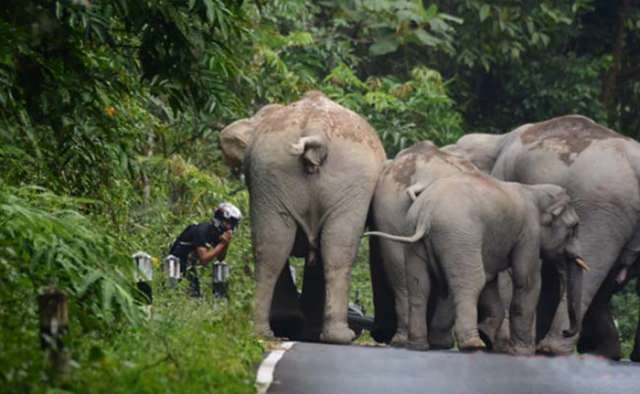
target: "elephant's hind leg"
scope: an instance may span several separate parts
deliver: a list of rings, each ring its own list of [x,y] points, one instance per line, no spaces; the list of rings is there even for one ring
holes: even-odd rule
[[[405,253],[406,267],[406,279],[409,297],[408,299],[409,325],[407,347],[416,350],[429,350],[427,318],[428,302],[431,289],[431,283],[426,261],[420,257],[420,249],[423,248],[421,241],[420,243],[407,245]]]
[[[335,211],[327,218],[320,237],[326,286],[324,316],[324,322],[320,339],[325,342],[344,344],[351,342],[355,336],[354,332],[348,327],[347,320],[348,295],[350,283],[352,265],[355,259],[360,240],[360,236],[363,232],[368,205],[357,206],[356,204],[348,204],[347,210]]]
[[[295,222],[283,215],[279,215],[276,211],[261,212],[257,215],[253,215],[253,243],[256,262],[255,321],[255,328],[258,335],[269,337],[273,336],[269,323],[270,312],[276,283],[286,265],[287,260],[293,247],[296,231]]]
[[[389,342],[392,338],[396,331],[397,321],[395,310],[395,301],[393,295],[392,287],[384,269],[381,259],[380,244],[380,240],[376,237],[369,237],[370,270],[373,295],[374,312],[375,316],[374,321],[374,328],[371,332],[371,336],[378,342]]]
[[[391,344],[395,346],[402,346],[407,342],[408,306],[408,298],[405,272],[404,249],[404,245],[388,240],[380,240],[381,244],[381,253],[385,271],[392,286],[397,326],[396,332],[391,340]]]
[[[460,350],[475,350],[487,347],[480,337],[477,324],[478,320],[478,300],[486,280],[480,248],[471,252],[457,248],[453,242],[439,241],[433,240],[434,244],[441,245],[448,245],[448,247],[440,247],[436,254],[441,263],[448,281],[449,288],[453,295],[455,310],[454,334]]]
[[[491,350],[495,351],[504,350],[504,344],[498,344],[498,332],[504,320],[505,314],[505,310],[500,296],[498,284],[498,276],[496,275],[495,279],[487,283],[481,294],[479,302],[479,327],[480,335]]]
[[[513,292],[509,315],[510,321],[511,346],[510,353],[516,355],[532,355],[535,351],[535,314],[540,293],[541,283],[541,265],[539,257],[539,243],[530,239],[523,239],[512,252],[512,270]]]

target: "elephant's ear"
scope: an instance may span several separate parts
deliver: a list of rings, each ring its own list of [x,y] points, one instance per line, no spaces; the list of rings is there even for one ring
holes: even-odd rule
[[[252,119],[240,119],[225,127],[220,133],[220,145],[226,164],[232,168],[237,168],[241,167],[245,151],[251,138],[253,135],[255,127]]]
[[[428,187],[428,185],[421,183],[415,183],[407,188],[406,191],[413,203],[415,201],[420,194]]]
[[[252,117],[238,120],[225,127],[220,134],[220,145],[225,162],[232,168],[240,168],[244,157],[245,151],[259,124],[270,114],[284,107],[279,104],[270,104],[263,107]]]
[[[550,225],[555,220],[559,218],[563,218],[565,222],[576,220],[578,220],[577,216],[574,211],[570,207],[570,199],[566,193],[559,193],[553,197],[547,207],[545,207],[542,213],[542,224],[546,226]],[[572,223],[564,223],[569,225]]]

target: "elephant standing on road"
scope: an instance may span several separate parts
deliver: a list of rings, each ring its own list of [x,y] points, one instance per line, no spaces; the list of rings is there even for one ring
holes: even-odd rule
[[[526,124],[504,135],[470,134],[462,137],[457,144],[444,148],[458,153],[472,161],[475,165],[499,179],[530,184],[550,183],[564,187],[572,198],[581,223],[578,236],[582,249],[582,254],[593,269],[585,273],[582,300],[582,313],[577,320],[581,323],[585,312],[593,302],[608,309],[610,294],[598,292],[602,283],[614,267],[623,267],[632,265],[640,255],[640,144],[581,116],[569,115],[534,124]],[[539,351],[557,354],[572,353],[579,336],[566,337],[561,334],[567,325],[564,299],[561,306],[538,312],[538,326],[540,334],[544,336],[539,346]],[[554,282],[543,277],[543,292],[553,293],[544,286]],[[598,353],[613,357],[607,349],[591,349]]]
[[[510,309],[510,352],[514,354],[531,354],[535,352],[535,314],[540,288],[540,256],[556,263],[561,271],[566,272],[571,325],[566,335],[574,335],[577,330],[576,316],[580,315],[581,272],[578,246],[575,235],[579,219],[564,188],[553,185],[526,185],[502,182],[479,172],[471,172],[439,179],[429,184],[415,184],[411,191],[418,195],[407,215],[407,222],[415,232],[413,236],[407,237],[377,232],[366,233],[410,244],[405,251],[409,300],[409,347],[428,348],[428,329],[425,319],[432,282],[446,284],[446,291],[451,293],[455,309],[454,331],[458,346],[462,351],[486,347],[478,331],[478,300],[486,310],[484,333],[493,341],[504,318],[505,309],[500,298],[497,278],[499,272],[511,269],[514,286],[514,291]]]
[[[411,235],[415,230],[406,223],[406,215],[412,203],[410,196],[412,185],[427,184],[441,178],[464,173],[475,173],[480,172],[470,162],[450,153],[442,151],[429,141],[422,141],[400,152],[394,160],[386,162],[377,183],[371,207],[371,229],[392,234]],[[375,308],[376,330],[373,334],[374,338],[381,342],[391,341],[393,345],[404,345],[407,340],[408,308],[408,298],[405,271],[404,244],[376,237],[370,237],[370,261],[373,272],[382,272],[387,281],[377,280],[377,275],[372,275]],[[429,324],[429,342],[433,348],[449,348],[454,345],[448,320],[453,318],[452,314],[441,308],[446,308],[446,304],[436,301],[440,292],[434,291],[434,308],[430,308]],[[446,314],[432,313],[433,309]],[[390,289],[383,289],[387,284]]]
[[[330,100],[320,92],[309,92],[300,100],[286,106],[272,105],[265,107],[252,118],[238,121],[225,128],[221,134],[222,149],[229,162],[242,163],[249,191],[252,237],[256,266],[255,323],[258,335],[272,336],[274,324],[272,304],[296,305],[297,299],[278,300],[279,295],[274,296],[274,287],[284,287],[290,289],[281,293],[285,297],[292,297],[290,274],[286,268],[289,256],[305,257],[305,264],[301,308],[304,315],[304,338],[334,343],[349,343],[355,335],[347,326],[348,293],[351,271],[377,179],[385,159],[385,153],[376,132],[362,117]]]

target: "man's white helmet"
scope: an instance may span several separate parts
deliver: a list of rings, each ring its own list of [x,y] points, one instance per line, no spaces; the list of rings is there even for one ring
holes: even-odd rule
[[[217,206],[214,215],[214,222],[218,225],[224,220],[230,221],[235,227],[239,222],[242,217],[241,210],[234,205],[228,202],[223,202]]]

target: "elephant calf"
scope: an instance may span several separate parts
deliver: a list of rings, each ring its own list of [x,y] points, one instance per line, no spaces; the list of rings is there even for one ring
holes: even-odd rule
[[[421,141],[399,152],[394,159],[386,163],[378,180],[371,206],[371,230],[402,235],[411,235],[416,229],[408,226],[405,219],[412,202],[413,185],[427,184],[442,178],[468,172],[480,172],[477,168],[467,160],[442,150],[429,141]],[[408,295],[405,275],[404,244],[372,236],[370,240],[370,259],[374,297],[376,329],[372,334],[373,338],[381,342],[389,342],[393,345],[404,346],[407,340],[408,314]],[[430,315],[426,317],[429,325],[429,342],[431,347],[444,348],[451,348],[453,344],[449,321],[453,318],[446,303],[438,300],[440,292],[432,290],[434,308],[429,308]],[[379,279],[374,273],[381,272]],[[385,283],[389,285],[389,289],[384,288]]]
[[[576,333],[575,318],[580,312],[581,271],[578,266],[585,265],[580,258],[575,236],[579,220],[564,189],[554,185],[526,185],[502,182],[481,173],[467,173],[440,179],[426,185],[415,185],[411,190],[417,196],[407,214],[407,221],[415,230],[414,236],[406,237],[377,232],[368,233],[407,243],[405,251],[409,297],[409,347],[428,349],[427,325],[425,319],[432,278],[445,284],[455,306],[454,333],[460,350],[480,349],[486,346],[478,332],[478,303],[482,292],[482,304],[489,309],[489,316],[485,321],[484,331],[490,338],[495,336],[505,312],[498,292],[497,273],[511,268],[514,287],[510,310],[511,354],[532,354],[535,350],[534,321],[540,286],[541,254],[546,258],[557,262],[559,268],[567,269],[569,308],[571,326],[567,335]]]

